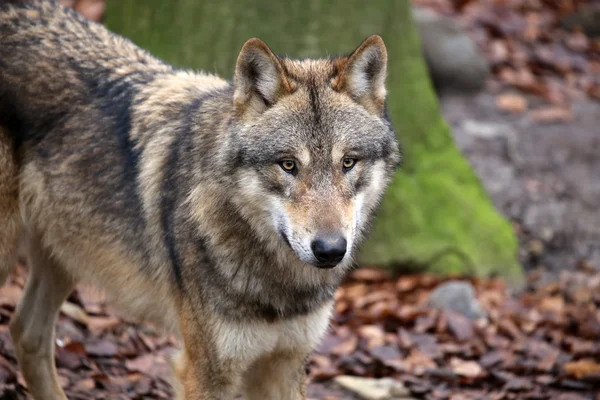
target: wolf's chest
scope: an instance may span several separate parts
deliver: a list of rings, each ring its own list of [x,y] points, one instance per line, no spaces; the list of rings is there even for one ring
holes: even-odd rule
[[[323,336],[328,328],[332,307],[331,302],[310,314],[273,323],[263,322],[231,322],[221,321],[215,333],[215,338],[217,347],[224,360],[230,360],[243,365],[249,365],[260,357],[276,352],[306,353],[310,352]]]

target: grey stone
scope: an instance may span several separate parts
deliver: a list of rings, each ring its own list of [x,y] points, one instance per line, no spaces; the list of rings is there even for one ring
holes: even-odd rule
[[[484,121],[480,121],[472,119],[465,119],[462,127],[467,134],[478,137],[488,139],[502,137],[510,138],[510,140],[515,140],[516,136],[516,132],[511,126],[507,124]]]
[[[487,61],[471,38],[467,36],[460,26],[450,19],[425,8],[413,7],[413,17],[420,35],[423,52],[433,83],[440,92],[447,91],[472,92],[482,89],[489,74],[489,66]]]
[[[429,301],[429,307],[451,310],[462,314],[468,318],[473,320],[487,317],[475,296],[475,292],[474,288],[470,282],[460,281],[450,281],[440,285],[430,294]]]

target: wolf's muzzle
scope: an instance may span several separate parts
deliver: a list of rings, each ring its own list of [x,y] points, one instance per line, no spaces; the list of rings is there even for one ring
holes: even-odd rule
[[[341,236],[325,236],[321,237],[317,237],[311,244],[311,249],[318,262],[317,267],[322,268],[331,268],[338,264],[345,256],[347,248],[347,242],[345,238]]]

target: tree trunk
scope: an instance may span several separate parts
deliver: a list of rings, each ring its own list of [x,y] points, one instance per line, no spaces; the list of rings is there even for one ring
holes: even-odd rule
[[[240,47],[250,37],[260,37],[275,51],[295,57],[320,57],[351,52],[366,36],[377,32],[383,37],[389,51],[389,112],[404,149],[404,163],[385,199],[371,238],[362,251],[361,260],[363,264],[390,266],[394,268],[422,268],[445,273],[466,273],[478,275],[496,273],[517,281],[523,274],[517,259],[517,242],[510,225],[496,210],[467,162],[454,145],[449,128],[443,120],[424,63],[408,0],[375,0],[369,3],[357,0],[310,0],[283,2],[238,0],[202,1],[198,0],[108,0],[106,23],[110,29],[127,37],[162,59],[179,66],[200,69],[231,78]]]

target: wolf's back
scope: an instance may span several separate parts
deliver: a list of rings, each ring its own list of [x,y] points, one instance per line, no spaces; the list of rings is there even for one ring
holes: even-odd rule
[[[63,121],[73,114],[84,112],[89,107],[110,113],[118,113],[119,100],[137,85],[147,82],[158,73],[169,71],[169,67],[123,38],[108,31],[101,25],[88,21],[74,11],[65,8],[53,1],[0,1],[0,125],[8,129],[20,142],[24,136],[38,136],[52,128],[58,121]]]
[[[144,221],[139,215],[141,204],[137,186],[141,152],[132,133],[136,109],[145,112],[143,93],[161,75],[170,75],[173,69],[121,37],[111,33],[99,24],[88,21],[78,14],[53,2],[3,2],[0,6],[0,130],[1,160],[11,166],[14,173],[0,173],[0,197],[15,199],[15,175],[18,181],[19,206],[26,204],[21,211],[38,224],[47,224],[54,216],[47,213],[51,208],[56,215],[62,209],[65,222],[70,217],[70,235],[74,232],[75,221],[86,220],[90,226],[92,216],[96,218],[97,230],[123,241],[126,236],[132,247],[137,246]],[[0,226],[4,226],[2,212],[0,203]],[[2,195],[2,180],[7,184]]]

